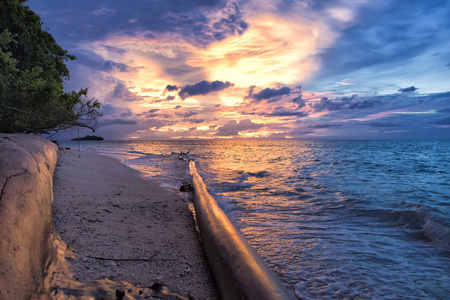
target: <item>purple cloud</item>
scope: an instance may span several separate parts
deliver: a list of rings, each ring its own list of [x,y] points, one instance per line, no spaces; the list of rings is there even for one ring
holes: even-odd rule
[[[333,100],[326,97],[323,97],[320,101],[310,106],[318,112],[326,110],[329,111],[354,110],[360,110],[372,108],[382,104],[380,100],[373,98],[360,99],[357,95],[354,95],[350,97],[346,97],[338,98]]]
[[[250,119],[246,119],[239,122],[232,120],[223,126],[217,128],[218,132],[215,134],[218,136],[234,136],[239,134],[239,132],[246,131],[254,131],[264,126],[265,125],[261,124],[253,123]]]
[[[171,92],[173,91],[177,91],[178,89],[179,88],[175,85],[167,85],[165,89],[165,91]]]
[[[402,93],[410,93],[414,92],[419,88],[417,88],[414,86],[409,86],[411,87],[404,88],[400,88],[398,91]]]
[[[179,95],[183,100],[191,96],[200,95],[205,95],[210,93],[220,91],[235,85],[231,83],[227,81],[228,82],[217,81],[209,82],[204,80],[192,85],[187,85],[182,88],[179,92]]]
[[[288,87],[283,87],[279,89],[275,89],[267,88],[257,93],[253,93],[254,87],[250,87],[248,98],[251,98],[255,100],[259,101],[272,98],[278,96],[289,95],[291,91],[292,90]]]
[[[99,122],[99,127],[104,127],[114,125],[136,125],[137,123],[137,121],[131,120],[126,120],[117,118],[113,119],[105,119],[101,118]]]
[[[117,79],[116,80],[116,85],[110,96],[115,99],[120,99],[129,102],[139,101],[143,98],[134,93],[130,91],[128,87],[124,81]]]

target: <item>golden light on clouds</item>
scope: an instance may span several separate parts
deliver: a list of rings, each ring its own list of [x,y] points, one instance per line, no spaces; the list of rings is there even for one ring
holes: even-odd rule
[[[69,52],[77,57],[79,61],[67,62],[72,78],[64,87],[68,90],[89,87],[89,95],[101,101],[103,117],[98,120],[99,134],[111,139],[231,138],[235,137],[304,138],[330,135],[330,137],[356,137],[352,125],[369,134],[372,127],[393,127],[385,132],[396,132],[406,125],[416,128],[416,137],[428,137],[425,128],[448,128],[447,110],[449,61],[445,54],[449,46],[449,30],[446,26],[450,4],[436,6],[424,1],[415,1],[413,6],[407,1],[334,0],[330,1],[307,0],[145,1],[87,1],[82,5],[75,1],[58,1],[62,5],[55,6],[44,0],[30,1],[48,29]],[[431,135],[439,139],[449,133],[430,130]],[[381,139],[383,130],[375,128]]]
[[[280,133],[278,124],[284,123],[283,130],[287,130],[296,125],[288,120],[299,117],[292,113],[297,107],[289,100],[297,95],[299,87],[292,87],[290,93],[279,94],[277,102],[261,101],[252,101],[249,91],[260,92],[269,87],[276,90],[282,87],[296,84],[313,75],[320,68],[320,63],[315,57],[322,47],[332,43],[335,38],[332,31],[324,24],[311,20],[281,16],[266,13],[248,20],[249,29],[241,35],[233,35],[223,40],[214,42],[205,48],[197,45],[191,44],[174,34],[170,36],[163,35],[155,37],[112,35],[106,40],[83,44],[80,48],[94,53],[103,60],[112,62],[108,72],[113,79],[103,103],[114,103],[115,107],[128,108],[153,134],[175,138],[192,137],[205,137],[228,138],[234,135],[247,138],[261,138]],[[215,91],[188,93],[188,97],[181,97],[178,93],[186,86],[194,87],[200,81],[230,83],[227,88]],[[219,127],[226,126],[231,121],[244,127],[222,133],[218,131]],[[134,137],[146,138],[147,132],[145,128],[134,133]],[[124,90],[128,97],[110,98],[120,89]],[[169,90],[165,89],[169,85],[176,88]],[[250,115],[253,122],[246,123]]]
[[[312,56],[317,53],[324,39],[318,36],[323,33],[324,28],[319,26],[315,27],[310,23],[303,24],[297,20],[292,20],[271,15],[265,15],[253,20],[247,32],[240,36],[234,36],[219,42],[214,43],[206,49],[192,49],[193,56],[187,59],[186,63],[190,66],[203,68],[210,78],[217,80],[229,81],[241,86],[249,86],[253,85],[264,86],[269,86],[274,83],[291,84],[297,83],[312,75],[319,67],[319,62]],[[324,40],[332,41],[331,34],[329,38]]]

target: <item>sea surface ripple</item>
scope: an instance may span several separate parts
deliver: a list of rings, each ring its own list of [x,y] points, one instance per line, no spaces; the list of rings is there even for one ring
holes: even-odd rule
[[[188,157],[195,160],[199,171],[213,196],[255,249],[299,299],[447,299],[450,294],[450,141],[269,141],[227,140],[223,141],[151,141],[81,142],[81,148],[117,157],[166,187],[177,188],[189,179],[187,164],[178,159],[180,151],[190,151]]]

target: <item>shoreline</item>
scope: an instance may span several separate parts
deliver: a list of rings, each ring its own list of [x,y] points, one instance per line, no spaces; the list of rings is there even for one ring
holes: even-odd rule
[[[218,299],[219,295],[196,230],[194,219],[186,201],[175,191],[162,188],[156,183],[144,178],[143,174],[126,166],[114,158],[86,151],[60,150],[58,154],[58,162],[53,181],[54,198],[53,209],[54,224],[57,232],[77,258],[72,264],[73,275],[76,280],[86,283],[105,278],[117,281],[125,281],[147,289],[155,283],[163,283],[170,292],[187,298],[198,299]]]

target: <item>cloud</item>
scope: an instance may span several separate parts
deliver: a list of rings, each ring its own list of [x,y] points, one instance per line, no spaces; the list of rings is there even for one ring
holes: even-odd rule
[[[336,83],[335,86],[340,86],[355,85],[355,83],[351,81],[352,80],[348,78],[346,79],[345,79],[341,81]]]
[[[96,10],[91,13],[92,14],[96,16],[114,15],[117,11],[117,9],[109,8],[102,8],[97,10]]]
[[[400,88],[398,91],[402,93],[410,93],[414,92],[419,88],[417,88],[413,86],[409,86],[411,87],[404,88]]]
[[[128,73],[131,72],[135,72],[144,67],[132,67],[122,63],[118,63],[111,60],[108,60],[104,62],[102,70],[108,72],[118,71],[119,72],[124,72]]]
[[[237,3],[228,2],[224,10],[220,19],[212,23],[213,35],[216,40],[222,40],[230,36],[243,34],[247,30],[249,26],[247,22],[243,20],[243,16]]]
[[[404,127],[406,125],[396,122],[379,122],[373,121],[375,122],[368,122],[364,124],[367,125],[371,127],[384,128],[400,127]]]
[[[194,67],[202,68],[210,77],[225,81],[231,81],[240,86],[249,86],[253,85],[268,86],[276,82],[286,85],[295,84],[311,76],[320,66],[320,62],[316,60],[315,55],[324,47],[332,43],[336,37],[333,31],[326,24],[311,18],[288,14],[279,15],[266,12],[258,16],[249,17],[248,22],[252,25],[241,35],[230,36],[226,39],[212,43],[207,47],[194,49],[191,56],[187,59],[187,65]]]
[[[435,121],[429,123],[432,123],[430,124],[443,125],[450,125],[450,117],[444,117],[446,118],[441,118]]]
[[[178,89],[179,88],[175,85],[167,85],[165,89],[165,91],[171,92],[173,91],[177,91]]]
[[[103,48],[111,52],[112,52],[122,55],[126,53],[127,53],[127,51],[123,49],[108,45],[102,45]]]
[[[446,44],[446,38],[449,34],[449,19],[442,16],[450,14],[450,4],[439,1],[427,1],[415,2],[413,6],[407,1],[390,1],[374,3],[370,1],[360,1],[361,5],[355,5],[350,1],[341,1],[340,5],[345,5],[354,12],[354,18],[358,23],[351,26],[340,32],[340,38],[332,45],[319,54],[319,58],[327,68],[322,69],[318,75],[314,78],[316,82],[326,78],[334,81],[333,76],[338,76],[342,78],[343,73],[355,72],[354,76],[358,76],[360,70],[373,78],[376,74],[373,68],[380,66],[380,71],[388,70],[392,77],[392,68],[396,65],[402,74],[406,74],[406,67],[405,63],[414,62],[410,69],[417,71],[418,60],[413,59],[422,56],[426,53],[434,53],[433,47],[437,45],[441,48]]]
[[[299,111],[294,111],[283,108],[284,109],[275,110],[271,112],[262,112],[258,114],[261,116],[280,117],[304,117],[308,115],[308,113],[307,112]]]
[[[292,99],[291,100],[292,102],[296,104],[299,109],[304,107],[306,104],[304,100],[302,99],[302,95],[299,96]]]
[[[185,0],[176,2],[172,1],[134,1],[124,4],[122,0],[94,1],[81,3],[77,2],[61,2],[57,0],[48,0],[44,1],[31,1],[31,8],[41,14],[46,13],[46,24],[52,31],[57,40],[70,42],[74,37],[88,41],[101,40],[110,35],[120,33],[130,36],[145,35],[149,38],[168,33],[175,33],[180,37],[191,43],[204,47],[215,41],[222,40],[227,37],[242,34],[248,27],[237,1],[225,1]]]
[[[120,0],[68,2],[53,0],[36,0],[29,3],[41,16],[60,45],[79,57],[79,61],[67,62],[73,79],[65,86],[68,90],[89,86],[89,93],[101,101],[106,124],[118,124],[107,128],[108,133],[122,130],[123,138],[151,136],[162,138],[195,136],[183,133],[199,122],[195,135],[207,137],[220,136],[292,136],[324,137],[346,131],[349,136],[365,136],[376,129],[395,130],[402,125],[406,128],[444,128],[447,124],[450,93],[430,94],[436,89],[446,91],[448,86],[440,84],[450,67],[447,49],[450,19],[445,17],[450,11],[450,5],[441,1],[425,1],[411,5],[405,0],[383,2],[334,0],[203,0],[165,1],[133,1],[126,3]],[[420,72],[425,68],[432,69],[434,73]],[[343,124],[334,131],[332,124]],[[314,120],[316,127],[307,127]],[[434,60],[432,64],[427,63],[431,56]],[[134,127],[128,120],[136,120]],[[308,91],[299,87],[300,82]]]
[[[254,93],[254,87],[250,87],[249,93],[248,97],[253,99],[259,101],[272,98],[278,96],[289,95],[291,91],[292,90],[288,87],[284,87],[277,89],[267,88],[257,93]]]
[[[336,123],[326,123],[322,124],[309,124],[307,127],[309,128],[318,129],[335,128],[342,127],[342,123],[334,124]]]
[[[195,116],[199,114],[198,112],[190,111],[189,111],[185,113],[175,113],[176,115],[181,117],[184,118],[189,118],[193,116]]]
[[[239,122],[232,120],[223,126],[217,128],[218,133],[217,131],[216,135],[219,136],[237,136],[241,132],[255,131],[264,126],[263,124],[253,123],[250,119],[246,119]]]
[[[197,83],[193,85],[187,85],[181,88],[181,89],[178,94],[183,100],[191,96],[200,95],[205,95],[214,92],[220,91],[235,85],[231,83],[227,81],[228,82],[217,81],[209,82],[204,80],[202,81]]]
[[[450,108],[444,108],[446,109],[441,109],[436,112],[440,113],[450,113]]]
[[[107,72],[111,72],[115,71],[127,73],[133,73],[137,72],[141,69],[144,68],[143,66],[139,67],[134,67],[121,63],[117,63],[111,60],[107,60],[109,61],[105,61],[103,70]]]
[[[127,85],[124,81],[118,79],[114,79],[116,80],[116,86],[115,86],[113,91],[110,93],[110,97],[115,98],[113,99],[118,99],[129,102],[139,101],[143,98],[137,95],[137,94],[130,91]]]
[[[126,120],[118,118],[112,119],[105,119],[101,118],[99,121],[99,127],[104,127],[114,125],[136,125],[137,123],[137,121],[133,120]]]
[[[134,66],[128,65],[133,63],[133,61],[129,61],[128,64],[117,62],[111,59],[105,59],[101,56],[94,52],[90,49],[82,50],[78,49],[74,54],[77,58],[77,63],[81,64],[85,66],[94,71],[104,72],[109,73],[117,72],[122,73],[135,73],[144,68],[143,66]]]
[[[110,104],[101,104],[100,111],[104,115],[110,115],[116,112],[117,108],[114,105]]]
[[[326,97],[321,98],[319,102],[311,104],[311,106],[316,112],[327,111],[355,110],[361,110],[368,109],[372,108],[376,106],[382,105],[382,103],[379,99],[373,98],[369,98],[361,99],[356,95],[349,97],[345,97],[339,98],[332,100]]]

